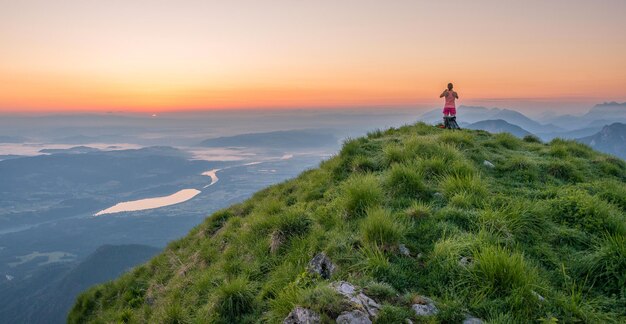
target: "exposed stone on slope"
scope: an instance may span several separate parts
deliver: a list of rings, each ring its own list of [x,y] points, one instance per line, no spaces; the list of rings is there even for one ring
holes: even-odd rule
[[[417,316],[431,316],[436,315],[439,311],[436,306],[435,307],[434,301],[427,297],[420,296],[418,302],[418,303],[412,305],[412,309],[413,309]]]
[[[462,324],[480,324],[484,323],[481,319],[474,317],[470,315],[469,315],[463,320]]]
[[[347,297],[354,306],[367,312],[370,316],[375,317],[378,313],[381,306],[372,299],[364,294],[354,286],[348,282],[342,281],[331,283],[331,287],[343,296]]]
[[[312,310],[300,307],[296,307],[283,321],[283,324],[317,324],[321,322],[321,316]]]
[[[473,259],[470,257],[464,257],[466,256],[459,258],[459,265],[465,267],[469,266],[473,263]]]
[[[491,168],[495,168],[495,165],[491,162],[487,160],[484,160],[483,163],[483,165],[487,167],[493,169]]]
[[[402,255],[406,256],[410,256],[410,250],[403,244],[399,244],[399,251]]]
[[[545,298],[541,295],[535,291],[534,290],[530,292],[541,302],[544,302],[545,300]]]
[[[322,278],[326,279],[330,279],[336,268],[335,264],[324,254],[326,253],[321,252],[316,255],[309,263],[307,270],[308,271],[313,274],[319,274]]]
[[[336,320],[337,324],[371,324],[372,322],[369,318],[368,314],[364,313],[363,311],[357,310],[352,310],[354,311],[347,312],[343,312]]]

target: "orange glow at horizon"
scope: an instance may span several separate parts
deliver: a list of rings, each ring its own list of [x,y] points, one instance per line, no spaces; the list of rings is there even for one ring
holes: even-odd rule
[[[516,4],[485,0],[470,2],[452,0],[443,4],[403,1],[389,3],[349,0],[339,3],[328,1],[305,3],[286,1],[235,1],[226,3],[149,1],[68,1],[60,3],[38,0],[4,3],[0,16],[0,111],[106,111],[111,110],[156,111],[186,109],[218,109],[264,107],[332,107],[337,106],[434,104],[446,83],[452,81],[465,102],[489,99],[520,98],[596,98],[601,101],[626,99],[626,36],[620,32],[626,25],[620,14],[626,11],[626,2],[617,0],[587,1],[529,1]]]

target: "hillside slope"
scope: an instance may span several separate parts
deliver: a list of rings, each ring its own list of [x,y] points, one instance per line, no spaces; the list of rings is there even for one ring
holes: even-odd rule
[[[471,318],[495,323],[562,322],[624,322],[626,311],[626,164],[622,160],[595,152],[586,146],[572,141],[555,140],[546,145],[531,137],[520,140],[509,134],[492,135],[483,131],[449,131],[422,124],[370,133],[367,137],[347,141],[338,155],[292,180],[267,188],[246,201],[213,214],[182,239],[171,243],[162,254],[114,281],[83,292],[70,314],[69,322],[212,323],[280,323],[286,318],[318,318],[323,322],[334,322],[338,316],[364,317],[377,323],[432,322],[458,323]]]

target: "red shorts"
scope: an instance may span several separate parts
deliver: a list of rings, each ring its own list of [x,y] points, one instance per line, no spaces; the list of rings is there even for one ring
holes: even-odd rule
[[[444,107],[443,112],[444,115],[450,115],[455,116],[456,114],[456,108],[454,107]]]

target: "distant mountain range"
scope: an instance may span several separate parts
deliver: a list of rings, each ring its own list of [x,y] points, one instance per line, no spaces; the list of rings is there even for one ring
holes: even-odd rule
[[[458,113],[459,121],[467,123],[474,123],[486,120],[502,120],[520,127],[530,132],[536,133],[548,130],[561,130],[561,128],[557,126],[548,124],[542,124],[530,118],[519,112],[513,110],[496,108],[489,108],[473,106],[460,106],[458,109]],[[442,113],[440,109],[427,112],[420,117],[420,120],[432,123],[437,122],[441,120]]]
[[[241,147],[254,148],[259,147],[264,148],[287,149],[301,149],[325,147],[338,145],[338,140],[330,130],[289,130],[287,131],[279,131],[259,133],[240,134],[240,135],[213,138],[202,141],[200,145],[206,147]]]
[[[27,141],[27,138],[19,136],[12,136],[0,135],[0,143],[23,143]]]
[[[603,127],[601,131],[591,136],[578,139],[577,140],[592,147],[593,148],[599,151],[611,154],[626,160],[626,124],[620,123],[614,123]]]
[[[470,129],[475,129],[488,131],[492,133],[504,133],[502,132],[510,133],[518,137],[523,137],[532,134],[521,127],[507,122],[501,119],[496,120],[487,120],[481,121],[467,125],[465,128]]]
[[[86,146],[77,146],[66,149],[43,149],[39,151],[40,153],[55,154],[59,153],[74,154],[78,154],[96,152],[100,151],[99,149]]]
[[[597,150],[626,159],[626,103],[608,102],[601,104],[595,105],[589,112],[581,116],[566,115],[562,116],[551,116],[543,121],[550,121],[543,124],[528,117],[521,113],[507,109],[464,106],[460,106],[458,110],[458,120],[464,128],[485,130],[494,133],[508,132],[518,137],[534,134],[546,142],[556,138],[572,139],[588,145]],[[441,110],[433,110],[422,115],[419,119],[429,122],[439,122],[441,118]]]
[[[596,105],[586,114],[582,117],[588,118],[599,117],[605,117],[603,118],[611,117],[626,118],[626,102],[622,103],[612,102],[604,102],[606,103]]]
[[[599,129],[606,125],[616,122],[626,123],[626,103],[606,102],[607,103],[598,104],[591,108],[586,114],[579,116],[567,115],[553,116],[543,121],[556,124],[568,130],[574,130],[593,127]]]
[[[17,282],[0,277],[0,323],[2,318],[11,318],[14,323],[64,323],[68,312],[78,294],[93,285],[113,279],[137,265],[146,261],[158,253],[161,249],[143,245],[104,245],[99,248],[80,263],[62,264],[55,264],[45,267],[29,278]]]

